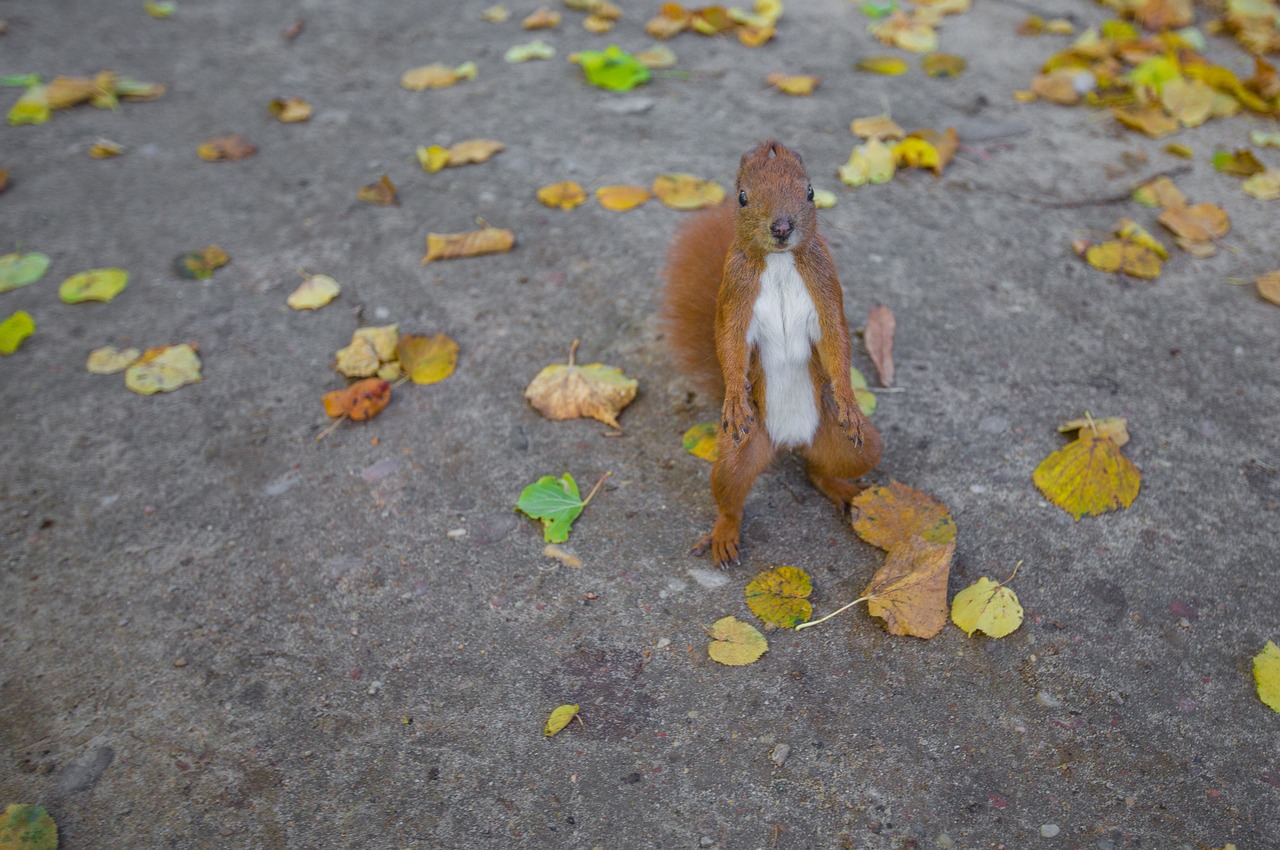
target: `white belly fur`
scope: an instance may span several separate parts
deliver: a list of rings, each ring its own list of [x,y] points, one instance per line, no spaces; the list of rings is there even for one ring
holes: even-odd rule
[[[807,445],[811,443],[818,427],[819,419],[809,369],[812,348],[821,336],[816,309],[803,280],[796,268],[794,255],[790,252],[769,253],[747,335],[747,344],[758,349],[765,382],[766,429],[774,446]]]

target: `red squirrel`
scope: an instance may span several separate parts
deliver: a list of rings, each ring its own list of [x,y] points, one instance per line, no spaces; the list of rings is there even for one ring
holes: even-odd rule
[[[818,229],[813,190],[799,154],[771,139],[743,155],[736,178],[737,199],[700,213],[677,232],[668,255],[662,317],[669,343],[681,367],[710,386],[723,401],[718,460],[712,468],[711,486],[718,513],[713,529],[690,550],[697,556],[710,550],[717,566],[738,563],[743,505],[755,480],[781,449],[794,449],[803,457],[810,480],[845,513],[861,487],[851,481],[876,467],[882,454],[879,432],[861,412],[850,380],[850,337],[834,262]]]

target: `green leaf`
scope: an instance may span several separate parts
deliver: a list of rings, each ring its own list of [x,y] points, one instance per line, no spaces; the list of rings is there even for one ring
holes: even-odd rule
[[[0,256],[0,293],[31,284],[41,278],[47,270],[50,262],[49,256],[33,252],[27,254],[11,253]]]
[[[746,603],[753,613],[765,622],[783,628],[791,628],[810,619],[812,608],[808,598],[812,591],[811,579],[803,570],[790,566],[779,566],[760,574],[747,585],[744,592]]]
[[[41,84],[41,78],[39,74],[35,73],[28,73],[26,74],[15,74],[0,76],[0,86],[30,88]]]
[[[866,379],[857,368],[850,366],[851,383],[861,411],[865,416],[869,416],[876,410],[878,402],[874,393],[868,387]]]
[[[865,0],[859,6],[859,10],[867,17],[877,20],[888,15],[898,8],[897,0]]]
[[[118,268],[107,268],[90,270],[69,277],[59,286],[59,298],[65,303],[77,303],[90,300],[109,302],[127,286],[128,272]]]
[[[58,834],[56,823],[43,807],[37,805],[19,804],[9,804],[0,818],[0,848],[7,850],[56,850],[58,842]]]
[[[551,712],[544,726],[544,737],[552,737],[566,727],[573,718],[579,714],[579,704],[565,704],[558,707]]]
[[[558,543],[567,541],[572,524],[582,511],[584,504],[575,481],[570,474],[566,473],[562,477],[545,476],[524,488],[517,502],[517,509],[534,519],[540,519],[544,525],[544,538],[547,542]]]
[[[628,91],[651,80],[651,71],[634,56],[622,50],[616,45],[611,45],[603,51],[583,51],[576,54],[576,59],[590,84],[612,91]]]
[[[18,310],[0,323],[0,355],[8,355],[16,352],[24,340],[34,331],[36,326],[34,320],[30,314],[23,310]]]
[[[176,3],[169,0],[147,0],[144,4],[144,9],[151,18],[162,19],[170,17],[176,10]]]
[[[1253,658],[1253,670],[1258,696],[1266,705],[1276,712],[1280,712],[1280,649],[1275,643],[1268,641],[1261,652]]]

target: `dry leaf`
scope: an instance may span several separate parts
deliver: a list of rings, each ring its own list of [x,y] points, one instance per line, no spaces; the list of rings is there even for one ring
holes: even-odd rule
[[[856,497],[853,503],[854,531],[865,541],[886,551],[919,540],[940,545],[954,540],[956,533],[955,526],[946,507],[927,494],[892,480],[889,485],[868,488]]]
[[[716,205],[724,199],[724,189],[716,182],[702,179],[690,174],[673,173],[660,175],[654,179],[651,189],[652,194],[660,199],[664,205],[674,209],[685,210],[693,210]]]
[[[235,133],[209,139],[202,143],[197,150],[198,157],[206,161],[234,161],[244,159],[256,153],[256,146],[241,134]]]
[[[504,61],[510,64],[516,64],[536,60],[548,60],[555,57],[556,52],[553,46],[541,40],[537,40],[523,44],[514,45],[504,53]]]
[[[1059,433],[1074,433],[1086,428],[1092,428],[1098,436],[1110,438],[1118,447],[1122,447],[1128,443],[1130,438],[1127,429],[1127,419],[1120,417],[1111,417],[1097,418],[1090,417],[1073,419],[1058,426]]]
[[[544,548],[543,552],[544,556],[556,559],[569,569],[580,569],[583,565],[583,561],[570,551],[554,543],[548,543]]]
[[[427,385],[439,382],[452,374],[456,366],[459,349],[457,343],[445,334],[441,333],[431,337],[426,336],[404,335],[397,344],[396,352],[402,372],[416,384]]]
[[[353,332],[351,343],[336,353],[335,360],[335,369],[345,376],[360,378],[371,376],[378,372],[381,366],[396,359],[396,349],[399,338],[398,324],[385,326],[360,328]]]
[[[1079,73],[1077,69],[1060,69],[1049,73],[1036,76],[1031,81],[1030,90],[1040,98],[1062,105],[1072,105],[1079,102],[1082,95],[1076,87],[1076,79]]]
[[[634,54],[634,58],[648,69],[655,70],[674,68],[678,60],[674,51],[664,45],[658,44]]]
[[[779,566],[758,575],[745,587],[745,600],[751,611],[764,622],[782,628],[791,628],[810,619],[812,608],[807,598],[812,592],[811,578],[802,570],[791,566]]]
[[[904,129],[887,114],[882,114],[856,119],[851,122],[850,129],[853,135],[869,139],[901,139],[906,135]]]
[[[102,159],[114,157],[124,153],[125,149],[123,145],[113,141],[105,139],[98,139],[91,147],[89,151],[89,157],[96,159]]]
[[[855,187],[869,183],[880,184],[890,181],[896,172],[896,163],[894,149],[877,138],[872,138],[865,143],[854,148],[848,161],[836,170],[841,181],[847,185]]]
[[[809,75],[786,75],[775,72],[767,75],[765,79],[766,84],[770,85],[782,93],[795,96],[806,96],[812,94],[820,82],[820,77]]]
[[[863,337],[866,348],[878,372],[881,386],[890,388],[893,384],[894,374],[893,347],[896,321],[892,310],[884,304],[876,304],[869,312]]]
[[[91,351],[86,362],[86,368],[89,373],[96,374],[114,374],[124,370],[138,360],[142,353],[139,349],[135,348],[118,349],[113,346],[106,346]]]
[[[397,203],[397,192],[396,188],[387,175],[383,174],[377,183],[362,186],[358,191],[357,197],[361,201],[376,205],[393,205]]]
[[[601,206],[610,211],[626,211],[638,207],[647,201],[651,196],[648,190],[641,186],[621,185],[600,187],[595,192],[596,199]]]
[[[1114,228],[1115,235],[1120,238],[1142,246],[1152,251],[1162,259],[1168,259],[1170,255],[1166,247],[1145,229],[1129,218],[1120,218]]]
[[[313,110],[311,104],[300,98],[293,97],[285,99],[276,98],[269,102],[268,107],[269,111],[282,123],[294,123],[305,122],[311,117]]]
[[[896,76],[904,74],[911,68],[903,58],[891,56],[870,56],[859,60],[854,66],[856,70],[888,76]]]
[[[1280,270],[1275,270],[1267,273],[1258,277],[1255,282],[1257,290],[1260,296],[1266,300],[1280,307]]]
[[[317,274],[307,277],[288,297],[286,301],[288,307],[297,310],[314,310],[326,305],[336,298],[342,289],[335,279],[327,275]]]
[[[768,649],[767,640],[758,630],[732,616],[728,616],[716,621],[708,631],[712,641],[708,646],[708,655],[714,661],[729,666],[743,666],[756,662]]]
[[[1085,258],[1089,264],[1100,270],[1108,272],[1122,272],[1128,275],[1144,279],[1153,279],[1159,276],[1162,266],[1161,259],[1155,252],[1144,246],[1125,240],[1111,240],[1100,244],[1090,246],[1085,253]]]
[[[924,57],[922,61],[922,68],[929,77],[958,77],[965,69],[967,64],[965,59],[956,55],[940,53],[933,53]]]
[[[928,639],[939,633],[947,621],[946,589],[955,545],[954,540],[943,544],[917,541],[910,545],[901,545],[890,550],[884,564],[861,594],[867,599],[869,613],[885,620],[886,628],[891,634],[912,636]]]
[[[223,248],[216,245],[211,245],[201,249],[183,253],[174,259],[172,266],[173,271],[179,276],[187,279],[198,280],[205,280],[211,277],[215,270],[227,264],[230,258]]]
[[[400,84],[403,88],[414,91],[449,87],[463,79],[474,79],[477,73],[477,67],[474,62],[468,61],[454,68],[438,63],[417,67],[406,72],[401,76]]]
[[[1163,209],[1169,209],[1187,206],[1187,198],[1177,187],[1171,179],[1165,176],[1161,176],[1145,183],[1135,190],[1133,197],[1136,202],[1148,207]]]
[[[564,181],[542,187],[537,190],[536,197],[542,204],[553,209],[570,210],[584,203],[588,199],[585,191],[578,183],[571,181]]]
[[[513,231],[485,225],[481,230],[449,234],[428,233],[426,238],[427,242],[427,253],[422,260],[422,264],[444,259],[457,259],[510,251],[516,242]]]
[[[1225,236],[1230,228],[1229,217],[1223,209],[1213,204],[1203,203],[1194,205],[1166,208],[1158,218],[1159,222],[1175,234],[1181,243],[1206,243]]]
[[[193,345],[183,344],[150,348],[125,370],[125,386],[135,393],[148,395],[160,392],[169,392],[187,384],[201,381],[201,362]]]
[[[522,22],[522,28],[529,30],[546,29],[558,27],[562,21],[560,13],[545,7],[541,7],[534,12],[527,16]]]
[[[75,274],[65,279],[59,287],[58,293],[59,299],[68,304],[90,301],[110,302],[127,286],[129,276],[127,271],[117,268],[103,268],[90,270]]]
[[[1227,151],[1216,151],[1212,158],[1213,167],[1219,172],[1236,176],[1247,177],[1263,172],[1266,168],[1249,149],[1239,149],[1233,152]]]
[[[532,406],[548,419],[557,420],[590,417],[616,428],[621,428],[615,417],[635,398],[639,381],[626,377],[620,369],[596,363],[585,366],[574,365],[572,352],[568,365],[556,364],[543,368],[525,390],[525,396]]]
[[[586,17],[582,22],[582,27],[589,32],[593,34],[600,35],[608,32],[614,28],[614,20],[594,14]]]
[[[1166,114],[1161,107],[1154,105],[1136,107],[1114,106],[1110,110],[1117,120],[1129,127],[1140,131],[1153,138],[1160,138],[1177,131],[1180,127],[1179,121]]]
[[[652,37],[661,40],[666,40],[680,33],[689,27],[691,20],[691,13],[678,3],[669,2],[663,4],[658,14],[649,20],[645,25],[645,32]]]
[[[931,160],[929,164],[922,164],[916,167],[926,167],[931,168],[936,176],[940,176],[952,160],[959,146],[958,137],[955,128],[948,128],[941,133],[931,129],[921,129],[910,134],[904,142],[914,138],[926,142],[936,153],[936,162]]]
[[[938,35],[930,24],[914,15],[908,15],[901,10],[896,10],[881,22],[870,27],[870,32],[883,43],[896,46],[916,53],[930,53],[936,51],[938,46]]]
[[[1110,437],[1100,436],[1091,428],[1082,428],[1075,440],[1052,454],[1037,467],[1033,475],[1033,481],[1047,499],[1073,516],[1077,522],[1083,515],[1095,515],[1121,507],[1127,508],[1138,494],[1141,478],[1140,472]]]
[[[1185,127],[1199,126],[1212,115],[1215,91],[1201,80],[1189,80],[1179,77],[1167,81],[1161,89],[1160,100],[1165,110]]]
[[[1280,169],[1268,168],[1263,172],[1253,175],[1242,183],[1242,189],[1249,196],[1263,201],[1280,199]]]
[[[332,391],[324,394],[322,400],[327,417],[337,418],[345,415],[357,422],[375,417],[390,401],[392,387],[388,381],[377,378],[367,378],[356,382],[344,389]]]

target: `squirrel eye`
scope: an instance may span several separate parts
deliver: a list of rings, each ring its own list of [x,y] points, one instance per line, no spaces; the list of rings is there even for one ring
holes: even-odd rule
[[[807,190],[807,200],[811,202],[814,201],[814,191],[812,186],[810,185]]]
[[[745,190],[739,192],[738,199],[739,205],[745,207],[748,202],[747,198],[747,194]]]

